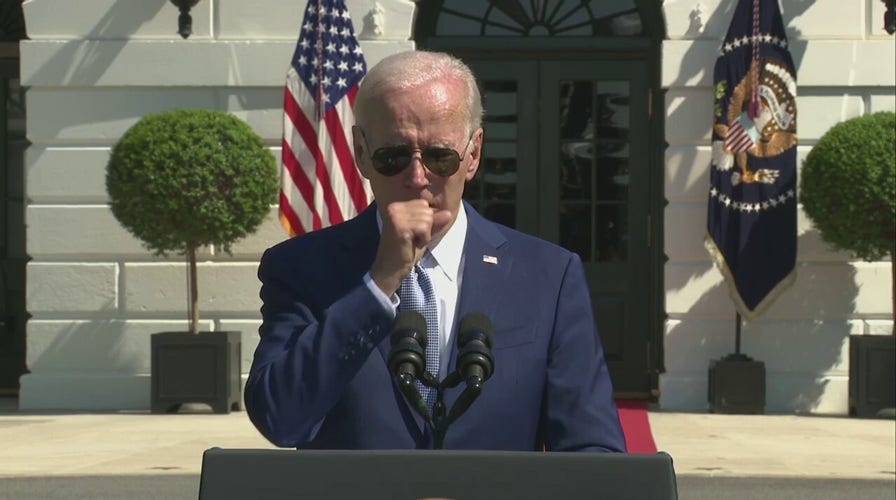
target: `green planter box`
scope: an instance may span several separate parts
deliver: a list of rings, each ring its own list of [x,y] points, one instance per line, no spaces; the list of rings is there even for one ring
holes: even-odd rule
[[[176,413],[183,403],[201,403],[209,405],[215,413],[228,413],[232,410],[239,410],[241,405],[241,350],[240,331],[202,332],[196,335],[185,332],[164,332],[151,335],[151,413]]]
[[[721,359],[710,361],[708,380],[708,399],[711,412],[729,414],[764,414],[766,386],[765,367],[763,362],[754,360],[744,355],[733,354]]]
[[[849,353],[849,415],[859,417],[878,417],[882,410],[892,410],[896,405],[896,355],[896,338],[892,335],[850,335]]]

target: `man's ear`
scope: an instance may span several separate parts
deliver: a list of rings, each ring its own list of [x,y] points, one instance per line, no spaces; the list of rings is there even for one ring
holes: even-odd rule
[[[468,145],[467,153],[470,157],[470,160],[467,166],[465,174],[465,180],[468,182],[474,178],[480,164],[482,148],[483,134],[483,129],[479,128],[471,137],[471,144]]]
[[[368,155],[364,149],[364,142],[361,130],[357,125],[353,125],[352,128],[353,148],[355,164],[362,176],[370,180],[371,176],[370,165],[368,160]]]

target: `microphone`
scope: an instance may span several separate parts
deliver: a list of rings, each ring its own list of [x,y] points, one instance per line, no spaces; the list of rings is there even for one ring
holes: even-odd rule
[[[447,419],[443,424],[444,429],[439,429],[437,444],[442,445],[447,425],[457,420],[480,395],[484,381],[491,377],[494,370],[494,357],[491,351],[494,344],[494,330],[490,319],[482,313],[475,312],[467,315],[460,322],[457,339],[458,348],[457,363],[457,369],[450,378],[450,386],[457,385],[462,379],[467,385],[450,410]]]
[[[417,311],[402,311],[396,317],[391,336],[391,348],[388,361],[390,373],[399,378],[408,376],[414,379],[418,378],[425,371],[425,347],[427,343],[427,327],[425,318]]]
[[[428,407],[414,384],[416,379],[425,375],[425,347],[427,343],[427,332],[426,319],[417,311],[402,311],[396,317],[390,340],[391,347],[388,361],[389,371],[393,376],[400,390],[413,407],[426,421],[431,423],[432,418]]]
[[[474,312],[465,316],[461,321],[457,340],[458,346],[458,356],[457,360],[458,372],[470,390],[478,392],[482,388],[482,383],[492,376],[494,368],[494,358],[491,351],[494,344],[494,330],[490,319],[482,313]]]

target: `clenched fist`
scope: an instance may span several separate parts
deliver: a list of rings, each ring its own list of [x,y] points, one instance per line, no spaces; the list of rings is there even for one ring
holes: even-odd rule
[[[426,200],[419,199],[407,201],[394,202],[381,209],[382,223],[382,231],[376,258],[370,269],[371,278],[386,295],[390,296],[396,292],[402,280],[422,257],[429,244],[442,236],[453,219],[450,211],[432,209]]]

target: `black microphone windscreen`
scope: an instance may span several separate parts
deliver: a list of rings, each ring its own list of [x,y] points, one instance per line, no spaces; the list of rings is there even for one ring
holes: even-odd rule
[[[490,319],[485,314],[477,312],[472,312],[463,317],[459,326],[458,343],[466,343],[468,334],[478,332],[482,333],[486,336],[488,349],[491,349],[494,345],[494,329]]]
[[[392,335],[393,343],[396,339],[396,335],[400,336],[400,332],[406,332],[411,331],[417,333],[417,339],[422,346],[425,346],[427,341],[427,326],[426,321],[422,314],[416,311],[402,311],[397,314],[393,328],[393,333]]]

